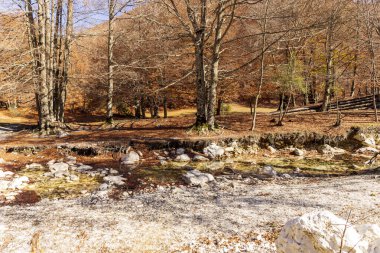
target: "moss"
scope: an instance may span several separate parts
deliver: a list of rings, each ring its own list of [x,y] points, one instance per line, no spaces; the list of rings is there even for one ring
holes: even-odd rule
[[[47,171],[41,170],[22,170],[19,174],[22,176],[27,176],[31,182],[26,189],[27,190],[35,191],[41,198],[58,199],[72,199],[78,197],[82,195],[82,191],[86,191],[90,192],[95,190],[100,184],[100,179],[96,178],[83,174],[76,174],[81,179],[78,181],[70,182],[63,178],[53,178],[53,179],[46,177],[43,174]]]

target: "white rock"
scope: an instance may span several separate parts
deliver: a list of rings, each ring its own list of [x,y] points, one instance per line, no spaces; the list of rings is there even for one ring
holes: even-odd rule
[[[203,173],[197,170],[193,170],[188,172],[182,177],[186,184],[195,186],[199,186],[206,183],[211,182],[215,180],[213,176],[212,175],[207,173]]]
[[[235,148],[233,147],[228,147],[224,148],[225,152],[234,152]]]
[[[363,239],[361,240],[368,242],[368,248],[367,252],[370,253],[379,253],[380,251],[380,228],[378,225],[372,224],[367,224],[363,225],[357,225],[353,227],[356,229]]]
[[[143,153],[141,151],[137,151],[137,154],[141,157],[143,157]]]
[[[277,151],[277,149],[273,148],[275,147],[270,146],[269,145],[267,149],[272,153],[276,153]]]
[[[185,154],[185,149],[183,148],[179,148],[176,150],[176,154],[178,155],[182,155]]]
[[[369,153],[374,154],[379,153],[379,150],[375,148],[371,147],[364,147],[360,148],[355,152],[361,154]]]
[[[132,165],[138,163],[140,161],[140,157],[137,152],[132,151],[130,152],[121,159],[121,163],[125,165]]]
[[[8,189],[8,187],[10,183],[10,181],[4,180],[0,180],[0,190],[4,190]]]
[[[9,171],[5,171],[5,172],[1,170],[0,171],[0,178],[8,178],[13,176],[15,174],[13,172]]]
[[[376,146],[376,142],[373,136],[367,136],[363,133],[362,133],[355,135],[354,138],[355,139],[361,142],[362,142],[363,145],[372,147],[375,146]]]
[[[6,161],[2,158],[0,158],[0,164],[6,164]]]
[[[69,164],[70,165],[74,165],[76,162],[77,158],[73,156],[68,156],[66,157],[65,158],[65,162]]]
[[[10,183],[8,187],[8,189],[22,189],[24,185],[24,184],[29,182],[29,178],[25,176],[21,176],[23,177],[16,178],[12,181]]]
[[[110,174],[112,175],[116,175],[120,173],[118,171],[114,169],[110,169]]]
[[[326,144],[321,147],[320,152],[324,154],[328,154],[337,155],[346,153],[346,150],[335,147],[331,147],[330,145]]]
[[[26,169],[43,169],[44,168],[41,164],[35,163],[31,163],[33,164],[26,165]]]
[[[56,163],[56,160],[51,160],[46,164],[49,166],[50,166]]]
[[[69,165],[66,163],[60,162],[62,163],[56,163],[49,166],[50,171],[54,173],[55,172],[68,172],[69,168]]]
[[[209,161],[209,159],[203,156],[199,155],[195,155],[193,158],[193,161],[200,162],[205,162]]]
[[[70,174],[68,178],[70,181],[76,182],[80,180],[79,176],[78,176],[74,174]]]
[[[225,152],[225,149],[221,147],[214,143],[213,143],[208,146],[209,147],[204,148],[203,153],[207,156],[213,159],[216,158],[223,156]]]
[[[264,166],[263,168],[259,168],[258,171],[258,173],[263,175],[271,177],[275,177],[277,174],[277,172],[270,166]]]
[[[313,212],[287,222],[276,241],[277,251],[279,253],[291,253],[295,252],[304,253],[321,253],[340,252],[340,246],[344,234],[342,252],[363,253],[368,253],[368,242],[362,240],[361,236],[351,224],[347,224],[346,220],[338,217],[328,211],[323,211],[319,212]]]
[[[120,176],[108,176],[103,178],[104,181],[110,184],[112,184],[116,185],[121,186],[125,184],[124,180],[126,180],[126,179]]]
[[[295,148],[291,153],[292,155],[297,156],[304,156],[305,155],[305,151],[297,148]]]
[[[175,161],[180,162],[187,162],[191,161],[191,158],[186,154],[181,154],[183,155],[178,155],[175,159]]]
[[[81,173],[85,173],[93,169],[93,167],[88,165],[82,165],[76,168],[74,167],[71,168],[74,170]]]

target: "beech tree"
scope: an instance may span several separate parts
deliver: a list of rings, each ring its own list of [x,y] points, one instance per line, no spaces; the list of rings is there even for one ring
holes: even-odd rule
[[[31,0],[24,0],[20,6],[24,11],[26,18],[25,22],[28,30],[29,46],[33,61],[33,67],[34,81],[36,88],[36,102],[39,119],[38,125],[41,131],[45,133],[49,133],[56,128],[62,125],[64,121],[64,111],[66,100],[66,89],[67,89],[71,51],[70,52],[73,29],[73,0],[67,0],[65,8],[63,6],[63,0],[37,0],[36,6]],[[64,8],[66,11],[66,21],[62,22]]]

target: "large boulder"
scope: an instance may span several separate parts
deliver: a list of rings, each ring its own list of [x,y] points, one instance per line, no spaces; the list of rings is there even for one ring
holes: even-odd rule
[[[213,176],[212,175],[207,173],[203,173],[197,170],[192,170],[188,172],[182,177],[186,184],[196,186],[200,186],[209,182],[211,182],[215,180]]]
[[[221,147],[214,143],[211,144],[205,148],[204,147],[203,153],[207,156],[212,159],[221,157],[222,156],[225,154],[225,149],[222,147]]]
[[[139,162],[140,161],[140,157],[138,153],[134,151],[132,151],[130,152],[121,158],[121,163],[124,165],[133,165]]]
[[[380,237],[380,233],[377,226],[361,227],[357,229],[342,218],[336,216],[332,213],[328,211],[321,211],[317,212],[313,212],[287,222],[276,241],[277,253],[326,253],[336,252],[367,253],[375,253],[380,252],[380,245],[378,241]]]

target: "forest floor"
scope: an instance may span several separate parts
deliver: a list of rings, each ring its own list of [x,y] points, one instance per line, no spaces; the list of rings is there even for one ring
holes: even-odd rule
[[[351,211],[351,223],[380,223],[380,178],[379,161],[368,164],[374,153],[357,153],[357,144],[345,146],[345,153],[333,154],[320,153],[319,146],[303,147],[301,156],[292,155],[293,149],[287,147],[277,148],[239,145],[234,151],[221,159],[204,162],[175,162],[177,147],[153,149],[140,144],[133,147],[135,151],[142,152],[140,164],[132,168],[121,166],[119,153],[113,151],[96,154],[81,154],[71,149],[64,149],[59,146],[70,144],[75,145],[86,143],[91,147],[99,143],[127,144],[130,139],[147,140],[218,140],[228,138],[236,139],[253,135],[249,130],[251,117],[247,108],[234,106],[237,110],[217,118],[222,128],[216,132],[200,134],[189,130],[195,117],[192,110],[177,111],[168,118],[136,120],[130,119],[117,119],[113,128],[105,127],[100,117],[76,117],[69,115],[71,130],[62,136],[41,137],[32,128],[36,117],[24,111],[0,111],[0,173],[9,172],[16,178],[28,177],[29,182],[19,190],[1,189],[4,178],[0,178],[0,252],[8,253],[25,252],[186,252],[275,252],[274,240],[287,220],[315,210],[328,210],[345,218]],[[335,113],[303,113],[287,115],[282,127],[275,126],[271,109],[260,109],[257,129],[254,134],[282,134],[301,132],[320,134],[324,136],[344,136],[353,127],[369,128],[380,126],[374,123],[374,114],[369,111],[355,111],[343,112],[343,125],[338,128],[333,127],[336,119]],[[49,164],[52,160],[62,163],[70,156],[76,156],[74,167],[90,166],[86,174],[70,169],[70,177],[58,178],[48,178]],[[187,185],[182,176],[191,169],[197,169],[203,173],[211,173],[216,180],[201,187]],[[108,198],[103,198],[101,189],[106,181],[103,172],[111,173],[111,168],[126,184],[106,189]],[[277,172],[277,176],[267,178],[256,175],[264,166],[269,166]],[[185,146],[185,152],[192,158],[200,152]],[[164,164],[160,159],[163,155],[166,159]]]
[[[24,128],[28,130],[36,124],[36,116],[23,110],[13,111],[0,111],[0,133],[6,134],[10,131],[17,130],[19,134],[11,136],[2,142],[5,145],[47,145],[56,143],[103,142],[126,142],[131,139],[160,139],[207,140],[216,140],[224,138],[234,138],[271,133],[283,134],[295,132],[306,132],[334,136],[345,135],[351,127],[365,127],[380,126],[380,124],[376,124],[374,115],[372,111],[343,111],[342,116],[342,123],[340,127],[334,127],[337,117],[335,112],[319,113],[313,112],[290,114],[285,117],[283,126],[277,126],[274,122],[277,118],[272,109],[260,108],[257,123],[257,127],[254,132],[250,131],[251,125],[251,118],[248,107],[234,105],[231,112],[217,118],[220,129],[214,132],[201,134],[190,130],[194,121],[193,109],[174,111],[169,118],[147,119],[127,119],[117,118],[113,127],[105,126],[102,116],[67,115],[71,134],[62,136],[57,140],[56,136],[41,138],[35,133],[28,131],[20,131]]]

